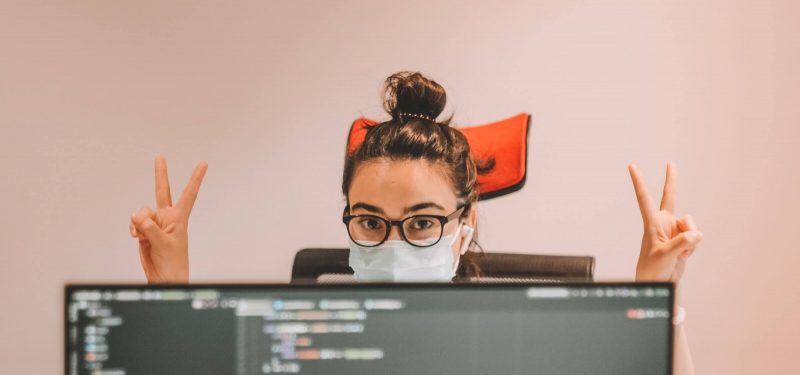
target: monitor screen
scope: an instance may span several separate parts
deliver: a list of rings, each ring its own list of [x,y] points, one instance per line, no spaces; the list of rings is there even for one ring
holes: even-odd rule
[[[71,285],[66,287],[65,319],[66,374],[248,374],[583,374],[634,375],[671,373],[673,284],[667,283],[596,283],[592,284],[433,284],[213,285],[153,286],[131,285]]]

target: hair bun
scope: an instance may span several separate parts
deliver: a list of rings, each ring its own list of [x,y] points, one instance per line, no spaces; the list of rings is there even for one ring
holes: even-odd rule
[[[417,72],[402,71],[394,74],[386,78],[384,92],[384,108],[391,115],[393,120],[402,120],[407,117],[435,120],[443,112],[446,102],[446,94],[444,88],[433,80]]]

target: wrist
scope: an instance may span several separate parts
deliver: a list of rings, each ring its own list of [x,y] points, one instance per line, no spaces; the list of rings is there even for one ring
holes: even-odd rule
[[[681,306],[677,306],[673,315],[672,321],[673,325],[677,326],[683,324],[686,318],[686,310]]]

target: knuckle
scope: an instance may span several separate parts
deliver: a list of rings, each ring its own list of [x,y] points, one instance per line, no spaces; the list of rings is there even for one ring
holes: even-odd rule
[[[689,243],[694,244],[699,243],[702,238],[702,234],[699,232],[695,231],[692,231],[688,232],[682,233],[682,235],[685,241]]]

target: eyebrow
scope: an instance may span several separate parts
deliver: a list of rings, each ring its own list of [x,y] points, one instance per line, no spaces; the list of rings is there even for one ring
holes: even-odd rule
[[[412,213],[413,212],[418,211],[429,208],[435,208],[444,211],[444,207],[436,203],[432,202],[423,202],[404,208],[404,214]],[[379,207],[365,203],[358,202],[354,204],[351,208],[352,212],[358,209],[362,209],[374,213],[385,215],[385,212]]]

